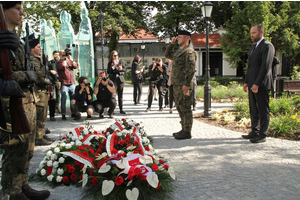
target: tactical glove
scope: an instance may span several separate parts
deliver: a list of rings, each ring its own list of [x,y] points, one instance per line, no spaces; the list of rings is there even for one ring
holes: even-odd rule
[[[0,32],[0,48],[5,48],[10,49],[14,51],[18,48],[19,44],[19,39],[15,33],[9,30],[3,30],[1,31]]]
[[[37,76],[36,72],[34,71],[25,71],[24,73],[26,74],[25,81],[29,83],[36,83],[38,79]]]

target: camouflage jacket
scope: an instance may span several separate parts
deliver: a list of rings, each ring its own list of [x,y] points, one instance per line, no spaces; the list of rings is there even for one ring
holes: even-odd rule
[[[30,56],[30,66],[33,67],[36,72],[38,80],[38,81],[35,86],[35,90],[37,91],[41,91],[45,92],[47,91],[46,84],[46,71],[45,67],[42,62],[40,57],[37,57],[31,53]]]
[[[25,60],[25,49],[23,44],[21,42],[20,44],[16,51],[14,52],[16,57],[15,58],[15,62],[12,63],[13,70],[12,77],[14,79],[20,84],[22,90],[26,96],[26,97],[22,99],[23,104],[29,103],[36,102],[37,99],[35,99],[35,91],[31,92],[26,81],[26,74],[23,72],[26,71]],[[9,102],[9,97],[4,97],[3,95],[3,101],[8,102]]]
[[[171,84],[177,86],[182,86],[184,85],[189,87],[192,88],[193,84],[192,80],[195,73],[195,69],[196,55],[194,49],[189,46],[189,45],[185,47],[182,49],[175,49],[175,45],[171,44],[167,47],[165,54],[165,57],[170,59],[173,60],[172,69],[172,75]]]

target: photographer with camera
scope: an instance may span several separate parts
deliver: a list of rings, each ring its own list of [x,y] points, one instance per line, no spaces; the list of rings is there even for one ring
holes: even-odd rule
[[[61,83],[61,108],[62,120],[67,120],[66,115],[66,104],[67,94],[69,94],[70,101],[74,100],[75,96],[75,87],[76,87],[75,83],[74,74],[74,70],[78,67],[76,62],[72,59],[71,53],[69,49],[65,49],[67,50],[61,50],[59,53],[60,56],[60,60],[56,63],[56,67],[58,71],[59,76],[59,80]],[[71,105],[73,103],[70,103],[70,107],[72,115],[72,117],[74,116]]]
[[[92,116],[94,111],[93,100],[93,91],[91,87],[90,88],[90,83],[87,82],[87,78],[82,76],[83,77],[79,77],[78,80],[79,85],[76,86],[75,91],[75,99],[71,103],[72,108],[75,115],[75,116],[74,120],[78,120],[82,117],[81,116],[80,112],[87,112],[87,118],[91,118],[91,114]]]
[[[94,87],[94,94],[96,95],[97,99],[94,103],[95,111],[100,113],[99,114],[99,118],[103,118],[104,117],[103,112],[104,112],[104,108],[109,107],[108,114],[110,118],[114,118],[113,114],[116,107],[116,92],[113,81],[107,79],[105,71],[101,71],[99,74],[98,79],[95,84]]]
[[[166,69],[167,69],[166,65],[162,63],[162,59],[161,58],[157,58],[155,64],[154,62],[152,68],[149,68],[149,78],[150,76],[149,83],[149,88],[150,92],[148,98],[148,106],[145,112],[149,112],[151,109],[154,91],[156,86],[158,88],[159,100],[159,111],[163,111],[162,105],[163,103],[163,99],[165,95],[166,89],[166,78],[165,80],[166,73]]]
[[[116,89],[116,92],[118,96],[118,104],[120,109],[120,113],[122,114],[126,114],[126,113],[123,109],[123,92],[125,81],[124,77],[125,69],[123,66],[123,64],[122,60],[119,60],[118,53],[116,50],[113,50],[110,55],[110,59],[108,63],[107,72],[111,81],[113,81],[114,84]]]

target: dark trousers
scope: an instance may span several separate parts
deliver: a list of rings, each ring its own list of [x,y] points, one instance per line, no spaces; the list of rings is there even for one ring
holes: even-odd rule
[[[169,97],[168,86],[166,83],[166,87],[165,100],[165,106],[168,106],[169,104]]]
[[[108,113],[109,115],[113,113],[116,107],[116,99],[110,99],[106,101],[101,101],[101,102],[96,100],[95,102],[94,100],[94,103],[95,111],[99,113],[99,115],[102,115],[104,111],[104,108],[109,108]]]
[[[270,119],[269,102],[269,90],[258,90],[258,93],[254,94],[251,90],[252,89],[248,89],[250,114],[251,118],[251,122],[252,132],[254,132],[258,133],[262,137],[266,137],[268,129]]]
[[[142,80],[137,80],[137,82],[133,82],[134,89],[133,92],[133,99],[135,104],[138,103],[140,103],[140,101],[142,93]]]
[[[162,108],[163,101],[163,97],[162,94],[164,90],[165,84],[164,86],[165,82],[162,80],[158,81],[150,81],[149,87],[150,91],[148,98],[148,108],[151,108],[152,103],[153,99],[153,96],[155,91],[155,87],[157,87],[158,91],[159,99],[159,108]]]
[[[76,117],[77,117],[82,115],[79,113],[83,112],[87,112],[90,108],[94,110],[94,106],[91,104],[84,106],[82,102],[76,101],[76,103],[71,105],[74,113]]]
[[[169,107],[172,108],[173,108],[174,98],[173,89],[173,85],[170,85],[169,88],[169,99],[170,97],[169,102]]]
[[[124,82],[121,82],[119,78],[116,78],[115,82],[114,80],[114,85],[116,89],[116,91],[118,98],[118,104],[121,112],[123,109],[123,96]]]

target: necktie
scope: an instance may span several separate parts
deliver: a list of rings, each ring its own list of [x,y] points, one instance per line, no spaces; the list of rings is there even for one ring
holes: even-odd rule
[[[255,44],[250,53],[250,57],[252,55],[256,48],[256,44]]]

